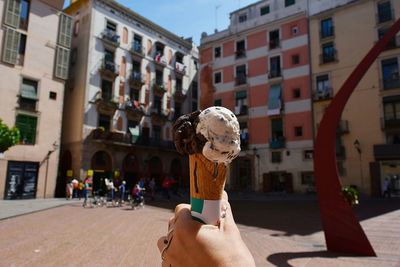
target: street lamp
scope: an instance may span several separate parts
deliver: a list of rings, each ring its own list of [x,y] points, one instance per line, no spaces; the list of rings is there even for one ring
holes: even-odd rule
[[[361,188],[364,189],[363,180],[363,176],[362,159],[362,154],[361,145],[358,139],[356,139],[353,144],[355,149],[356,149],[359,155],[359,160],[361,180]]]

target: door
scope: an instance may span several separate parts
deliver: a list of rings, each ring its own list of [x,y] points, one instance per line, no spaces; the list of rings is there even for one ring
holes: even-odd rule
[[[5,199],[31,199],[36,197],[37,184],[39,164],[35,162],[26,162],[8,161],[8,168],[7,173],[6,186]]]

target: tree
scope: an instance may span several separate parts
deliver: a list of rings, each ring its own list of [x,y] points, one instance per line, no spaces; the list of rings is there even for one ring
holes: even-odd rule
[[[11,147],[19,143],[20,139],[20,133],[18,128],[14,127],[10,128],[5,124],[3,123],[1,119],[0,120],[0,153],[4,152],[10,148]]]

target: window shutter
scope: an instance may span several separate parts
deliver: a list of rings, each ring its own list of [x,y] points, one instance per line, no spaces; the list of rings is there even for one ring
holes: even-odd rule
[[[6,24],[15,28],[19,28],[20,17],[21,5],[21,0],[8,0],[7,3],[7,7],[5,15],[5,24]]]
[[[70,51],[67,49],[60,46],[57,47],[56,63],[55,76],[58,78],[66,80],[68,77],[69,59],[69,55]]]
[[[60,17],[60,23],[59,30],[58,43],[63,46],[69,48],[71,44],[72,26],[72,18],[64,14],[61,14]]]
[[[12,64],[17,64],[18,48],[20,40],[20,33],[19,33],[14,30],[10,28],[6,28],[5,34],[5,38],[3,54],[2,60],[7,63]]]

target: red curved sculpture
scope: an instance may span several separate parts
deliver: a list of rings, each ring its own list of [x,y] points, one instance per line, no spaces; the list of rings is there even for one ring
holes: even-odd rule
[[[341,185],[336,165],[336,155],[335,150],[336,132],[344,107],[358,83],[390,40],[400,29],[400,18],[386,33],[383,38],[376,43],[351,74],[345,82],[330,104],[323,117],[318,130],[315,147],[314,168],[316,179],[316,186],[319,202],[322,222],[327,248],[329,251],[350,253],[359,255],[370,256],[376,256],[374,251],[351,207],[345,200],[341,190]]]

